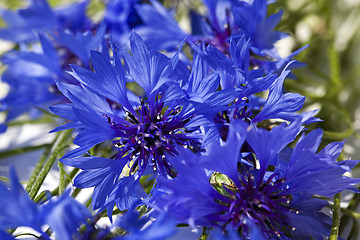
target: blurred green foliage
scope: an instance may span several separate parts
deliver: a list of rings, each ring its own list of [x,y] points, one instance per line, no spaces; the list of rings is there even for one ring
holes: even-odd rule
[[[274,12],[281,8],[284,9],[284,14],[279,26],[279,30],[290,33],[292,37],[294,50],[309,43],[309,47],[296,58],[308,65],[306,67],[295,70],[296,80],[286,82],[285,87],[287,91],[298,92],[306,97],[306,106],[314,106],[319,109],[317,116],[325,121],[311,125],[309,129],[320,128],[325,130],[324,136],[326,140],[343,140],[353,135],[357,135],[354,123],[357,118],[360,88],[360,65],[359,52],[360,36],[359,32],[360,24],[360,0],[318,0],[314,1],[304,0],[280,0],[270,6],[270,12]]]

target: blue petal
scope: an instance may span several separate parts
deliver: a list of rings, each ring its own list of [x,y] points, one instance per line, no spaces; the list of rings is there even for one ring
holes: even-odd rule
[[[112,163],[113,165],[115,160],[107,159],[108,158],[94,157],[82,157],[74,159],[70,158],[64,158],[60,160],[63,164],[78,168],[85,170],[95,169],[100,168],[105,168],[112,165]]]
[[[0,124],[0,134],[5,132],[7,129],[7,125],[5,124]]]
[[[298,200],[290,205],[295,209],[299,209],[299,214],[292,212],[289,213],[289,225],[295,228],[291,235],[296,239],[305,239],[311,236],[315,239],[324,239],[324,236],[328,236],[330,231],[331,225],[331,219],[320,211],[323,207],[327,205],[326,201],[314,198],[308,198],[304,199]]]
[[[239,172],[237,168],[240,154],[240,150],[244,142],[247,137],[247,131],[246,133],[247,124],[241,121],[233,121],[230,125],[229,130],[228,137],[225,144],[220,144],[216,141],[208,147],[207,151],[200,160],[206,168],[222,173],[235,180],[238,179]],[[225,154],[227,156],[224,158]]]
[[[74,186],[75,186],[79,188],[86,188],[98,186],[101,182],[103,182],[105,178],[109,175],[110,169],[108,168],[100,168],[102,169],[94,170],[85,170],[79,173],[74,180]]]
[[[109,196],[109,197],[106,201],[107,203],[112,202],[116,202],[117,207],[122,211],[127,209],[137,200],[143,198],[144,198],[148,195],[144,192],[143,188],[139,182],[139,180],[136,176],[132,175],[132,176],[120,178],[119,182],[116,185]]]
[[[136,5],[136,10],[140,17],[145,24],[135,29],[141,34],[144,39],[147,45],[150,49],[167,50],[172,50],[180,44],[180,42],[188,36],[185,32],[181,30],[177,23],[174,19],[171,13],[164,8],[159,2],[155,1],[151,1],[152,5],[144,4]]]
[[[302,129],[300,120],[291,123],[287,128],[285,123],[273,128],[270,132],[264,129],[254,127],[249,129],[250,131],[248,132],[247,141],[256,154],[257,157],[260,163],[260,175],[264,175],[270,163],[280,152],[283,148],[295,139],[295,138]],[[268,145],[271,143],[271,146]]]
[[[73,121],[77,121],[79,119],[74,115],[73,108],[73,104],[71,103],[64,103],[66,104],[61,104],[53,106],[50,107],[50,110],[55,114],[66,119]]]

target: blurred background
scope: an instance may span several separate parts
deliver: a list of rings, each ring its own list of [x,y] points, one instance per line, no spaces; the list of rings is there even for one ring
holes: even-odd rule
[[[359,143],[360,113],[359,103],[360,83],[360,10],[360,0],[317,0],[313,1],[301,0],[283,0],[270,5],[272,9],[284,8],[284,14],[279,26],[280,30],[291,33],[292,37],[286,40],[295,48],[308,44],[309,48],[302,52],[297,59],[307,64],[304,68],[295,70],[296,80],[286,81],[286,90],[299,93],[306,96],[306,107],[319,109],[318,117],[325,121],[313,125],[309,128],[321,128],[325,130],[324,141],[342,141],[347,139],[345,151],[347,157],[351,156],[354,159],[360,159]]]

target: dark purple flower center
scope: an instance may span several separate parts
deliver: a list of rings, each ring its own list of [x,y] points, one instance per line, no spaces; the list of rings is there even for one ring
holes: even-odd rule
[[[222,52],[227,55],[229,55],[229,49],[230,45],[228,41],[232,33],[231,18],[231,11],[228,9],[226,9],[227,22],[224,26],[220,27],[218,22],[213,22],[208,18],[204,19],[212,30],[213,36],[212,36],[208,38],[204,38],[203,41],[214,46]]]
[[[113,141],[118,150],[117,158],[127,157],[129,161],[134,161],[131,166],[130,173],[137,171],[143,172],[149,162],[152,165],[153,171],[162,174],[167,174],[172,177],[177,174],[171,165],[166,159],[165,154],[177,155],[176,144],[193,149],[200,148],[199,137],[191,135],[191,131],[185,129],[186,123],[190,121],[191,116],[184,117],[181,107],[171,107],[165,106],[159,97],[152,108],[147,101],[141,101],[141,105],[136,110],[137,115],[126,111],[126,117],[124,122],[120,123],[111,123],[113,128],[119,129],[119,134],[120,140]]]
[[[299,212],[295,209],[291,209],[290,205],[292,201],[292,196],[287,192],[285,184],[285,179],[279,177],[275,174],[272,174],[265,182],[257,183],[253,174],[249,173],[241,177],[239,187],[232,183],[228,184],[223,183],[223,191],[220,191],[212,184],[215,189],[222,194],[224,198],[216,201],[223,205],[228,207],[228,211],[223,215],[226,220],[224,227],[225,228],[230,222],[242,235],[247,236],[249,230],[247,221],[253,221],[265,235],[271,237],[279,237],[288,229],[294,231],[295,229],[288,225],[288,219],[287,215],[290,211],[297,213]]]
[[[234,108],[224,111],[221,112],[216,115],[214,119],[215,123],[217,123],[219,127],[219,131],[222,139],[226,142],[230,121],[231,123],[231,119],[241,119],[245,121],[251,114],[251,109],[248,108],[248,99],[245,97],[241,99],[237,98],[233,103]]]

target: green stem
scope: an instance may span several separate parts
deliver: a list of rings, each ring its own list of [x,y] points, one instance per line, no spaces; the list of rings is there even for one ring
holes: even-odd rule
[[[92,198],[90,198],[87,202],[85,206],[88,208],[91,204],[92,202]]]
[[[75,168],[68,174],[68,178],[65,178],[64,183],[65,181],[65,187],[66,187],[79,171],[79,169],[78,168]],[[59,186],[56,188],[51,192],[53,196],[58,195],[59,195]]]
[[[59,160],[58,163],[58,165],[60,174],[59,183],[59,195],[62,195],[65,189],[65,172],[63,162],[62,164]]]
[[[50,144],[43,144],[41,145],[35,146],[31,146],[20,148],[13,149],[6,151],[0,152],[0,159],[2,159],[16,155],[22,154],[36,150],[37,150],[51,146]]]
[[[354,218],[360,219],[360,213],[347,209],[341,209],[341,211],[345,214]]]
[[[203,227],[202,233],[198,240],[207,240],[208,236],[209,236],[209,232],[211,228],[205,227]]]
[[[75,198],[76,198],[78,194],[79,194],[82,189],[80,188],[75,188],[74,192],[72,193],[72,197]]]
[[[29,192],[30,192],[33,185],[36,180],[48,157],[51,151],[51,146],[53,145],[49,145],[45,150],[43,154],[40,159],[36,165],[34,170],[26,186],[26,191]],[[59,135],[58,134],[53,143],[53,144],[55,143]]]
[[[340,132],[324,131],[323,135],[323,139],[325,139],[335,141],[341,141],[351,136],[353,133],[354,132],[352,128],[348,128],[347,130]]]
[[[68,130],[63,132],[61,137],[60,138],[53,151],[49,157],[43,168],[35,182],[29,194],[30,198],[33,199],[35,198],[46,177],[50,171],[51,168],[57,159],[59,154],[63,149],[64,148],[71,137],[71,130]]]
[[[341,199],[341,195],[342,194],[338,193],[334,196],[333,215],[332,226],[329,240],[338,240],[340,221],[341,212],[340,203]]]
[[[44,202],[49,199],[48,196],[52,197],[51,196],[51,192],[47,190],[46,190],[44,191],[43,191],[39,194],[37,196],[34,200],[34,202],[38,203],[42,201]]]
[[[334,46],[334,44],[333,44],[329,47],[328,52],[329,61],[330,73],[330,81],[331,85],[328,85],[328,96],[332,99],[337,97],[340,89],[342,89],[341,71],[340,69],[339,56]]]
[[[7,178],[2,176],[0,176],[0,180],[5,182],[9,182],[11,181]]]

